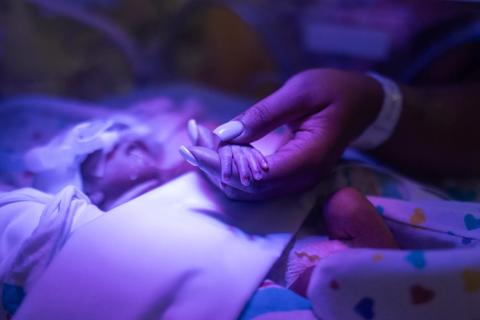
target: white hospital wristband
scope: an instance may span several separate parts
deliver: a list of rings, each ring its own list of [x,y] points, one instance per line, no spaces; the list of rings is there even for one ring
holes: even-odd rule
[[[391,80],[374,73],[368,73],[367,75],[378,81],[382,86],[384,93],[383,101],[381,109],[376,119],[363,133],[350,144],[351,147],[361,150],[369,150],[378,147],[391,137],[398,122],[401,114],[403,99],[401,91],[397,84]]]

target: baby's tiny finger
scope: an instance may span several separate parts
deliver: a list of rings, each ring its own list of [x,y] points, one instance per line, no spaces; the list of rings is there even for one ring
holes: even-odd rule
[[[266,159],[261,152],[256,149],[252,149],[252,153],[254,154],[257,161],[260,165],[260,166],[264,171],[268,171],[269,170],[269,166],[267,161]]]
[[[261,171],[259,163],[257,163],[257,161],[256,157],[253,152],[254,149],[251,147],[243,147],[243,152],[245,155],[248,161],[251,172],[253,175],[254,179],[258,181],[262,179],[263,178],[263,174]]]
[[[232,147],[228,145],[220,147],[219,152],[220,159],[221,163],[221,176],[223,181],[229,181],[232,175],[232,158],[233,156],[232,151]]]
[[[233,157],[235,161],[235,162],[242,185],[246,186],[246,187],[250,186],[251,182],[251,174],[247,159],[245,155],[244,155],[241,147],[236,145],[232,146]]]

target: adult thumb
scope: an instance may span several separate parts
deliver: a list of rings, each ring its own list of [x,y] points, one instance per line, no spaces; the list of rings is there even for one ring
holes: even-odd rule
[[[220,176],[221,168],[220,159],[217,152],[211,149],[203,147],[195,146],[189,147],[181,146],[179,150],[181,155],[187,162],[196,167],[198,167],[203,171],[211,175]]]
[[[244,144],[252,142],[259,139],[273,130],[291,121],[304,116],[305,111],[299,94],[294,93],[291,87],[286,85],[261,101],[260,101],[232,120],[215,128],[214,133],[224,142],[228,142]]]

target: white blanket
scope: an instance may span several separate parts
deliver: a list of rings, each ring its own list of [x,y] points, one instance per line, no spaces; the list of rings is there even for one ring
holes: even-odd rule
[[[232,319],[238,316],[244,305],[278,257],[313,205],[313,193],[260,204],[234,202],[227,199],[196,173],[190,173],[119,207],[80,228],[75,232],[25,299],[17,314],[17,319],[221,319]]]
[[[33,189],[27,188],[5,193],[0,193],[0,293],[1,299],[0,316],[2,320],[15,313],[24,297],[37,282],[51,261],[76,229],[104,213],[93,206],[85,195],[72,186],[67,186],[55,195],[47,194]]]

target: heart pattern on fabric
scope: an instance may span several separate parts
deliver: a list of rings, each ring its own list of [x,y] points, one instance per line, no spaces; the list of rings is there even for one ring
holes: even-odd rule
[[[16,313],[17,310],[20,306],[25,296],[25,290],[21,287],[13,284],[3,283],[3,289],[0,294],[1,298],[1,302],[4,309],[8,313],[12,315]]]
[[[480,270],[467,269],[462,272],[462,277],[464,284],[465,291],[469,293],[474,293],[480,290]]]
[[[375,207],[377,213],[381,215],[385,214],[384,213],[384,209],[383,207],[378,205],[378,206]]]
[[[420,208],[415,208],[413,213],[410,218],[410,223],[414,224],[415,225],[420,225],[426,222],[426,217],[424,211]]]
[[[339,289],[339,285],[337,281],[336,280],[332,280],[329,285],[331,289],[335,290]]]
[[[415,267],[419,269],[423,269],[426,265],[426,262],[424,252],[419,250],[413,250],[406,256],[406,260]]]
[[[468,230],[474,230],[480,228],[480,218],[476,218],[473,214],[468,214],[464,216],[464,220],[465,226],[467,229]]]
[[[434,298],[435,294],[434,291],[420,285],[414,285],[410,287],[410,291],[411,301],[414,305],[426,303],[430,301]]]
[[[374,306],[374,301],[373,299],[369,297],[364,297],[366,298],[362,298],[355,306],[353,310],[363,318],[368,320],[373,319],[375,315],[373,310]]]
[[[379,253],[376,254],[375,253],[372,257],[372,259],[375,263],[376,262],[382,261],[384,257],[383,254]]]

